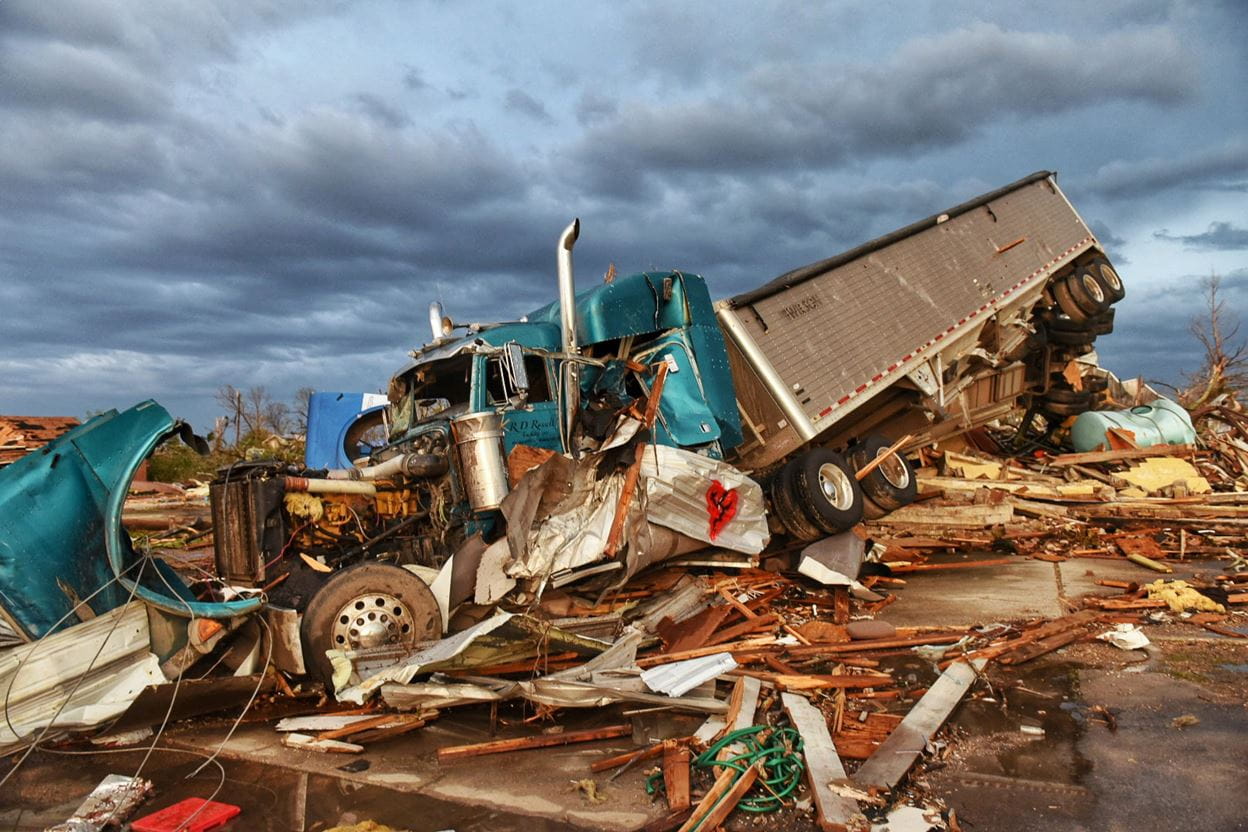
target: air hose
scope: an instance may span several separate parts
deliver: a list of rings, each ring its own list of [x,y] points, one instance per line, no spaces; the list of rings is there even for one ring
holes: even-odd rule
[[[722,769],[733,769],[739,778],[752,766],[760,764],[760,773],[754,785],[736,806],[746,812],[763,813],[777,810],[786,805],[786,800],[799,786],[805,767],[802,755],[802,740],[796,729],[789,727],[773,728],[764,724],[730,732],[709,747],[691,762],[694,767],[710,770],[713,776],[718,777]],[[647,794],[654,795],[664,781],[661,769],[649,777],[646,784]],[[715,758],[723,748],[739,744],[741,752],[720,761]]]

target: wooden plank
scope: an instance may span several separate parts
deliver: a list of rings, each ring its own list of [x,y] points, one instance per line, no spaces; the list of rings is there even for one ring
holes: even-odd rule
[[[878,453],[875,458],[871,460],[855,473],[855,480],[861,481],[909,441],[914,437],[910,434],[906,434],[886,449]]]
[[[713,633],[705,642],[708,646],[730,641],[744,635],[773,628],[779,621],[778,615],[774,613],[769,613],[736,624]]]
[[[687,747],[674,743],[665,747],[662,766],[665,788],[670,810],[674,812],[691,807],[690,780],[690,752]]]
[[[1182,444],[1174,445],[1156,445],[1146,448],[1099,451],[1058,455],[1048,461],[1051,466],[1060,467],[1153,457],[1170,456],[1188,456],[1195,452],[1194,446]]]
[[[692,832],[692,830],[712,830],[717,828],[732,812],[740,800],[753,785],[760,773],[761,763],[755,763],[738,777],[736,769],[726,769],[716,781],[715,785],[699,804],[687,822],[680,828],[679,832]]]
[[[977,676],[977,671],[985,665],[987,659],[977,659],[970,663],[959,661],[951,665],[903,719],[897,727],[855,774],[854,781],[864,788],[890,791],[907,773],[932,737],[959,703]]]
[[[1008,565],[1020,562],[1018,558],[997,558],[980,560],[945,563],[930,563],[890,566],[892,573],[901,573],[931,571],[938,571],[952,569]]]
[[[440,763],[463,758],[491,754],[550,747],[614,738],[631,735],[632,731],[631,725],[618,725],[604,728],[494,741],[460,746],[449,746],[438,749],[438,759]]]
[[[640,669],[681,660],[700,657],[722,652],[729,652],[735,656],[745,656],[776,652],[782,648],[776,644],[775,637],[766,636],[757,638],[719,645],[713,645],[679,652],[645,656],[637,659],[636,664]]]
[[[803,697],[790,693],[781,693],[781,702],[793,726],[802,737],[809,785],[814,799],[819,827],[826,832],[847,832],[853,823],[854,828],[865,828],[866,822],[856,801],[833,790],[832,785],[847,783],[847,776],[828,730],[823,714]]]
[[[708,639],[734,611],[726,605],[708,608],[697,614],[676,624],[671,624],[667,618],[657,627],[658,633],[665,643],[664,653],[676,653],[709,645]]]
[[[664,743],[657,743],[650,746],[616,755],[593,762],[590,767],[592,773],[598,773],[627,764],[631,764],[658,756],[664,752]]]
[[[640,469],[647,444],[643,441],[639,441],[636,446],[634,462],[628,468],[604,551],[607,557],[614,557],[619,550],[623,529],[631,502],[639,480]],[[659,365],[656,377],[648,396],[643,422],[643,429],[648,430],[653,426],[669,366],[666,362]]]
[[[809,656],[829,654],[852,653],[856,654],[875,650],[924,645],[933,645],[954,643],[962,639],[966,633],[943,635],[922,635],[910,637],[853,641],[841,643],[819,644],[807,646],[789,646],[785,651],[788,656]]]

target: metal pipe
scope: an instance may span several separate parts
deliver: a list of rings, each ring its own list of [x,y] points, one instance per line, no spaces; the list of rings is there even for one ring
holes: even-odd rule
[[[381,479],[400,474],[407,476],[423,478],[439,476],[448,470],[449,464],[445,457],[432,454],[400,454],[376,465],[357,468],[329,470],[326,475],[327,479],[336,481]]]
[[[447,334],[444,319],[444,314],[442,306],[437,300],[430,303],[428,313],[433,339],[435,341]]]
[[[376,486],[371,483],[345,480],[314,479],[299,477],[285,477],[285,490],[289,492],[328,493],[373,495],[377,493]]]
[[[571,355],[579,354],[575,317],[576,313],[572,250],[579,236],[579,218],[573,220],[564,230],[560,236],[557,247],[557,268],[561,314],[562,349],[564,353]],[[579,408],[579,385],[580,365],[575,361],[564,360],[561,370],[562,389],[564,395],[563,434],[568,444],[567,451],[576,455],[572,444],[572,434]]]
[[[803,442],[808,442],[819,433],[803,410],[801,405],[757,344],[745,329],[730,306],[717,304],[717,317],[724,332],[740,350],[754,370]]]

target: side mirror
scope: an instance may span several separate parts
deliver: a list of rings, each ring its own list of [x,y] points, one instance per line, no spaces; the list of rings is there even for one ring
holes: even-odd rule
[[[508,374],[516,391],[521,397],[526,398],[529,390],[529,382],[524,364],[524,357],[520,345],[515,342],[509,342],[504,349],[504,363]]]

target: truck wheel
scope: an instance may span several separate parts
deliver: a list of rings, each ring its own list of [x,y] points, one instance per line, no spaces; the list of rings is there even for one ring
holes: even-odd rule
[[[1043,400],[1046,404],[1050,403],[1071,404],[1080,404],[1087,405],[1090,401],[1093,394],[1089,391],[1078,391],[1068,388],[1052,388],[1043,395]]]
[[[1090,402],[1076,403],[1068,403],[1049,401],[1042,402],[1042,407],[1044,412],[1062,417],[1081,414],[1091,409]]]
[[[405,647],[441,637],[441,613],[433,593],[422,580],[403,568],[384,563],[368,562],[349,567],[331,576],[309,601],[300,629],[305,664],[309,674],[325,683],[327,689],[332,690],[333,666],[325,654],[330,649],[354,650],[385,646]]]
[[[1056,330],[1049,333],[1049,339],[1051,343],[1066,346],[1079,346],[1092,343],[1096,336],[1094,332],[1084,329],[1083,330],[1067,331]]]
[[[865,477],[858,481],[866,499],[872,506],[885,511],[891,511],[913,502],[917,496],[917,483],[909,465],[898,453],[893,453]],[[846,455],[854,471],[858,471],[889,448],[892,444],[883,436],[873,435],[866,438],[863,442],[851,449]],[[868,507],[864,506],[864,515],[869,516]]]
[[[811,449],[798,457],[794,480],[795,492],[808,517],[825,533],[834,534],[848,530],[861,521],[863,513],[863,493],[853,476],[851,467],[840,454],[825,448]]]
[[[1087,316],[1095,316],[1107,311],[1111,302],[1100,282],[1090,271],[1082,270],[1068,277],[1065,282],[1075,302]]]
[[[1122,300],[1125,296],[1125,288],[1120,277],[1107,259],[1098,257],[1089,264],[1089,269],[1101,283],[1112,303]]]
[[[1103,335],[1113,333],[1114,324],[1115,310],[1111,308],[1106,312],[1090,320],[1089,331],[1097,335]]]
[[[1050,332],[1087,332],[1092,319],[1076,322],[1067,315],[1061,314],[1047,319],[1045,323]]]
[[[809,519],[799,503],[794,481],[798,459],[793,459],[783,466],[773,479],[771,485],[772,507],[780,521],[791,536],[803,541],[812,541],[820,539],[826,535]]]
[[[1060,311],[1066,315],[1072,321],[1078,324],[1085,324],[1090,316],[1084,312],[1075,300],[1065,280],[1055,280],[1050,285]]]
[[[1094,395],[1106,391],[1109,385],[1108,378],[1096,376],[1088,376],[1083,379],[1084,390]]]

